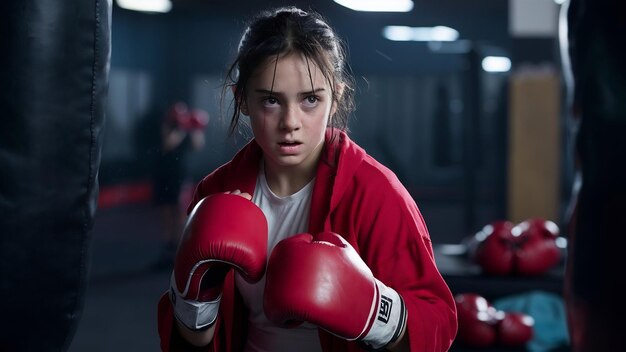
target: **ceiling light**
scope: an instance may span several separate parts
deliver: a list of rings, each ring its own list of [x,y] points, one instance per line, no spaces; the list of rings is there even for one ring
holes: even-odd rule
[[[165,13],[170,11],[172,7],[172,4],[170,0],[116,0],[118,6],[125,9],[129,10],[145,12],[156,13]]]
[[[338,4],[356,11],[379,12],[408,12],[412,10],[414,5],[412,0],[333,0]]]
[[[482,61],[482,67],[484,71],[489,72],[508,72],[511,68],[511,61],[508,57],[496,56],[486,56]]]
[[[383,36],[389,40],[398,41],[432,41],[443,42],[454,41],[458,39],[459,35],[458,31],[448,27],[443,26],[427,27],[390,26],[386,26],[383,30]]]

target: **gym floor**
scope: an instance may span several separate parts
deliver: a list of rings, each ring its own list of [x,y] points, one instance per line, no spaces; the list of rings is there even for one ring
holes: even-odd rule
[[[168,286],[171,271],[167,269],[157,270],[151,268],[158,258],[161,248],[159,214],[156,208],[149,205],[127,205],[121,207],[99,210],[97,214],[92,234],[92,259],[90,276],[85,298],[83,314],[68,352],[89,351],[93,352],[128,351],[159,351],[159,342],[156,323],[158,299]]]

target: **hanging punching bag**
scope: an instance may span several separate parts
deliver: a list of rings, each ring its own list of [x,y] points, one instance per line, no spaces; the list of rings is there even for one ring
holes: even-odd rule
[[[576,135],[575,157],[581,181],[579,190],[575,194],[575,205],[570,228],[570,252],[568,258],[565,293],[572,347],[572,351],[626,351],[626,343],[622,336],[626,306],[623,302],[624,293],[621,288],[626,247],[624,216],[626,212],[626,44],[626,4],[620,0],[571,0],[567,13],[569,59],[573,76],[573,88],[572,113],[578,127]]]
[[[82,311],[89,263],[90,238],[98,192],[97,183],[110,58],[110,0],[22,0],[0,2],[0,51],[0,201],[0,351],[64,351],[69,347]]]

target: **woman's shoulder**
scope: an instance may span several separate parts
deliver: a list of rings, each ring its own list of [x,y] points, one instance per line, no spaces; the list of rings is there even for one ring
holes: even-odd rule
[[[203,178],[199,185],[198,190],[206,195],[217,192],[226,191],[230,191],[234,189],[239,189],[249,192],[258,171],[258,166],[261,155],[260,149],[257,144],[251,142],[245,146],[230,160],[220,166]]]
[[[378,189],[395,189],[400,186],[403,187],[395,172],[380,162],[370,155],[366,153],[355,172],[355,179],[360,186]]]
[[[381,163],[371,155],[362,147],[348,136],[346,132],[340,132],[338,141],[339,159],[339,171],[340,177],[347,177],[354,178],[362,186],[374,186],[397,183],[398,179],[393,171]]]

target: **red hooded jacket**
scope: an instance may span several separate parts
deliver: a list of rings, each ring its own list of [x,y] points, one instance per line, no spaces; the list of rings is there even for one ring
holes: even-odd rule
[[[408,312],[408,331],[411,351],[447,351],[456,335],[457,325],[455,304],[451,292],[436,267],[430,238],[424,221],[413,199],[392,171],[377,162],[343,132],[328,129],[324,149],[318,167],[312,195],[309,225],[309,233],[332,231],[341,235],[355,248],[376,278],[397,291],[405,301]],[[240,150],[233,159],[207,176],[198,184],[193,200],[188,208],[189,212],[199,200],[211,194],[239,189],[253,195],[262,151],[254,140]],[[203,351],[243,351],[247,322],[247,310],[235,285],[232,271],[226,278],[213,342]],[[180,351],[176,339],[172,339],[173,309],[165,293],[159,303],[158,325],[162,351]],[[362,351],[357,343],[344,340],[318,328],[321,346],[324,352]]]

